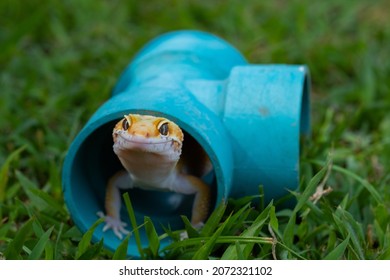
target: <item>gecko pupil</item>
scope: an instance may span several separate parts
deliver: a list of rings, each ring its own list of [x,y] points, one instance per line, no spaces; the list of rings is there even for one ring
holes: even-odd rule
[[[164,136],[167,136],[169,131],[168,127],[168,123],[165,123],[161,125],[159,129],[160,134]]]
[[[128,119],[124,119],[124,121],[122,123],[122,127],[124,130],[128,130],[129,126],[129,124],[127,120]]]

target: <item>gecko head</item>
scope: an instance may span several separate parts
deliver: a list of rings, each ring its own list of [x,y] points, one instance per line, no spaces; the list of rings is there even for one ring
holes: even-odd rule
[[[134,114],[130,114],[123,117],[115,126],[113,130],[114,149],[115,153],[134,151],[164,155],[170,155],[179,157],[181,153],[182,144],[184,137],[182,130],[173,122],[165,118],[146,115]]]

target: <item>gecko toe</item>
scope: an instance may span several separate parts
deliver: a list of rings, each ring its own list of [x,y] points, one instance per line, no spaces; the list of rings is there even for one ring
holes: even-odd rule
[[[105,224],[102,230],[104,232],[108,231],[110,229],[113,231],[114,235],[120,239],[121,240],[123,239],[123,235],[128,235],[130,232],[127,230],[125,228],[127,224],[118,219],[106,215],[101,212],[96,213],[99,217],[104,219],[105,223]]]
[[[123,237],[118,228],[113,228],[114,233],[121,241]]]

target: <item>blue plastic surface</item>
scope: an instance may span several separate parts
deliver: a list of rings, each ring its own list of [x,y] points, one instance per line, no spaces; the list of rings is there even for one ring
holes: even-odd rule
[[[300,65],[250,65],[238,51],[222,39],[207,33],[195,31],[180,31],[163,35],[153,40],[143,48],[124,71],[113,91],[111,98],[100,107],[77,136],[70,147],[63,168],[63,188],[66,204],[76,225],[84,232],[97,220],[96,212],[104,210],[105,187],[108,179],[121,167],[112,149],[112,127],[123,115],[131,112],[165,116],[175,122],[201,145],[208,154],[215,170],[207,179],[214,191],[214,206],[223,199],[258,194],[258,186],[263,184],[267,201],[279,198],[287,193],[287,189],[297,189],[299,177],[299,143],[300,133],[308,133],[310,129],[309,106],[309,80],[307,67]],[[150,216],[157,226],[176,228],[182,228],[180,214],[190,215],[192,197],[170,193],[130,190],[130,196],[140,225],[145,215]],[[101,225],[95,231],[93,240],[98,241],[104,237],[104,245],[114,251],[120,242],[111,231],[103,233]],[[139,256],[133,237],[129,240],[128,255]],[[145,233],[141,230],[142,243],[146,247],[148,242]],[[128,217],[126,211],[122,211],[122,218]],[[163,240],[162,247],[170,241]]]

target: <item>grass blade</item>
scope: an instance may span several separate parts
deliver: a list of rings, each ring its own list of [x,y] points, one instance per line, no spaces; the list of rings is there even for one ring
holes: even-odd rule
[[[11,224],[9,223],[1,224],[0,222],[0,238],[1,240],[5,239],[11,227]]]
[[[348,235],[346,239],[337,246],[326,256],[325,256],[324,260],[340,260],[342,257],[348,244],[350,239],[350,235]]]
[[[364,234],[362,229],[362,225],[357,222],[348,211],[343,211],[343,218],[345,222],[346,228],[349,233],[350,234],[352,243],[355,250],[357,252],[360,259],[365,259],[364,249],[365,245],[365,239]]]
[[[366,180],[362,178],[356,174],[342,167],[338,166],[333,166],[333,170],[338,171],[338,172],[348,176],[359,182],[362,186],[366,188],[367,192],[368,191],[378,204],[382,204],[383,202],[382,196],[381,196],[372,184],[371,184]]]
[[[284,230],[283,236],[283,240],[284,244],[288,247],[292,247],[293,243],[296,225],[296,212],[292,212],[286,227]]]
[[[134,235],[137,247],[140,254],[141,258],[144,258],[145,256],[142,246],[141,241],[139,230],[136,220],[135,214],[130,198],[128,192],[125,192],[123,196],[124,200],[127,210],[133,230]]]
[[[277,245],[281,246],[283,248],[293,255],[302,260],[306,260],[306,258],[305,258],[300,254],[292,249],[288,247],[284,244],[280,242],[278,242]]]
[[[16,171],[16,176],[25,192],[37,209],[44,210],[47,208],[49,208],[51,212],[58,212],[63,216],[67,215],[63,205],[58,202],[51,196],[47,193],[41,190],[29,179],[23,174],[19,171]]]
[[[263,244],[272,244],[273,239],[269,237],[247,236],[249,237],[239,236],[220,236],[215,240],[215,244],[235,244],[235,242],[239,242],[240,246],[244,244],[252,244],[256,243]],[[194,246],[199,246],[199,245],[209,241],[213,237],[197,237],[199,238],[184,239],[180,241],[168,245],[162,250],[168,251],[177,248],[184,248]]]
[[[39,221],[37,216],[35,215],[34,215],[36,218],[33,223],[33,228],[34,234],[38,237],[42,236],[45,232],[40,222]],[[33,216],[32,214],[31,216]]]
[[[265,202],[264,187],[265,186],[261,185],[259,187],[259,209],[262,210],[263,210],[265,206]]]
[[[87,250],[90,245],[91,240],[94,232],[98,225],[100,225],[104,220],[105,219],[101,218],[97,220],[83,236],[78,246],[78,250],[76,254],[76,259],[80,259],[80,258]]]
[[[15,237],[10,243],[4,253],[4,256],[8,259],[19,259],[21,258],[20,253],[23,247],[25,241],[32,230],[32,225],[34,221],[34,218],[30,218],[18,231]]]
[[[361,231],[361,227],[353,218],[349,217],[350,214],[341,208],[339,206],[336,211],[333,215],[334,220],[341,233],[345,238],[350,237],[352,243],[352,247],[351,247],[356,255],[356,257],[360,259],[364,259],[364,250],[362,246],[364,243]]]
[[[229,223],[227,224],[225,228],[231,230],[229,231],[235,230],[233,229],[240,230],[243,226],[243,224],[248,216],[252,210],[251,208],[250,210],[251,204],[251,202],[249,202],[241,208],[235,213],[234,213],[230,219]]]
[[[60,259],[60,248],[59,243],[60,245],[60,240],[62,240],[63,231],[64,227],[64,223],[61,223],[58,231],[56,240],[54,244],[53,253],[53,258],[56,259]]]
[[[152,221],[149,217],[145,217],[144,219],[145,223],[145,229],[146,233],[149,243],[149,247],[152,253],[153,257],[157,257],[158,255],[160,244],[159,238],[155,228]]]
[[[54,228],[54,226],[49,229],[42,235],[37,243],[33,249],[29,257],[30,260],[36,260],[40,258],[46,246],[50,239],[50,236]]]
[[[246,229],[239,237],[243,238],[252,237],[258,236],[258,235],[266,221],[269,219],[270,210],[273,206],[271,202],[261,213],[252,224],[249,228]],[[239,257],[237,253],[236,243],[235,245],[230,245],[225,251],[221,258],[222,259],[230,259],[228,260],[234,259],[238,259]],[[244,244],[240,244],[241,250],[244,254],[244,258],[247,258],[252,250],[255,243],[254,241],[254,243]]]
[[[236,241],[235,244],[236,251],[236,255],[238,260],[244,260],[248,258],[246,257],[245,257],[241,246],[239,241]]]
[[[218,237],[220,236],[224,229],[226,225],[229,221],[230,217],[228,217],[225,221],[215,232],[207,242],[202,246],[200,248],[194,255],[192,259],[195,260],[201,260],[208,259],[211,252]]]
[[[276,216],[275,210],[275,206],[272,206],[269,213],[270,213],[270,224],[273,230],[277,232],[278,230],[278,220]]]
[[[225,212],[227,204],[226,204],[223,200],[213,212],[202,229],[201,232],[201,236],[210,236],[214,233],[220,222]]]
[[[5,197],[5,190],[8,182],[9,176],[9,171],[10,165],[20,154],[25,148],[25,146],[24,146],[20,148],[11,153],[5,161],[2,166],[0,170],[0,203],[4,201]]]
[[[296,205],[294,209],[294,213],[295,211],[296,213],[306,204],[310,197],[315,191],[322,178],[323,178],[327,171],[330,164],[330,162],[327,162],[323,168],[310,180],[307,187],[306,188],[299,197]]]
[[[181,216],[183,222],[185,227],[186,233],[187,231],[188,238],[200,237],[198,236],[200,235],[199,233],[192,225],[191,223],[185,215]]]
[[[117,248],[113,256],[113,260],[123,260],[127,259],[127,254],[128,244],[130,236],[131,235],[127,235],[125,238]]]
[[[66,211],[63,206],[63,205],[59,203],[51,196],[47,193],[39,189],[30,189],[31,193],[37,197],[43,200],[48,205],[49,209],[51,209],[52,212],[57,212],[64,216],[66,215]]]
[[[77,259],[82,260],[90,260],[94,259],[98,257],[103,247],[103,240],[102,238],[99,242],[90,246],[88,246],[88,249]]]

